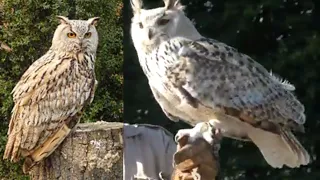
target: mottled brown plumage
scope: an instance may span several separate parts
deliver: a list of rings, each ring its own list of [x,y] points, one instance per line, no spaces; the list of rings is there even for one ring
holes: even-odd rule
[[[56,30],[52,41],[52,45],[48,52],[32,64],[23,75],[12,91],[13,95],[14,105],[8,131],[8,139],[4,155],[4,159],[9,159],[14,162],[18,161],[22,157],[26,158],[23,168],[25,173],[29,171],[32,166],[51,154],[65,138],[79,121],[84,107],[92,102],[97,82],[95,78],[94,65],[98,40],[98,35],[94,25],[99,18],[92,18],[88,20],[70,20],[65,17],[59,16],[61,23]]]

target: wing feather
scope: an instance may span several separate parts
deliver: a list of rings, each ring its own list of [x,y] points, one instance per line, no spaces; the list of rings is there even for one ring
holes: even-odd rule
[[[180,47],[173,56],[177,57],[178,61],[167,70],[166,74],[172,82],[183,87],[191,95],[205,105],[214,108],[220,107],[233,108],[253,117],[255,121],[269,120],[281,124],[285,124],[292,122],[300,125],[305,122],[304,107],[291,92],[293,88],[289,88],[287,81],[283,82],[276,78],[271,74],[261,65],[248,56],[240,53],[236,49],[214,40],[204,38],[197,41],[193,41],[181,39],[176,42],[172,41],[171,43],[175,43]]]
[[[50,60],[48,53],[30,66],[12,91],[15,104],[13,109],[8,132],[8,141],[4,157],[16,161],[19,158],[21,151],[30,152],[41,145],[59,129],[63,126],[63,124],[68,118],[76,115],[93,96],[93,88],[95,81],[94,72],[84,68],[80,68],[81,64],[74,58],[69,56],[55,57],[53,56]],[[89,72],[81,72],[87,70]]]

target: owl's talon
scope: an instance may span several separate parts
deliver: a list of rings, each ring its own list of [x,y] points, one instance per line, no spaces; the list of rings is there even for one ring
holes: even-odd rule
[[[204,138],[207,142],[211,144],[213,141],[213,137],[212,139],[213,132],[209,129],[211,129],[211,126],[207,123],[202,122],[197,124],[191,129],[183,129],[179,130],[175,136],[175,141],[178,143],[181,138],[185,136],[188,136],[188,142],[193,142],[198,138]]]
[[[185,136],[189,136],[189,138],[192,130],[193,129],[183,129],[179,130],[175,136],[175,142],[178,143],[180,139],[184,137]]]
[[[214,131],[214,135],[216,139],[222,139],[222,134],[221,129],[215,129]]]

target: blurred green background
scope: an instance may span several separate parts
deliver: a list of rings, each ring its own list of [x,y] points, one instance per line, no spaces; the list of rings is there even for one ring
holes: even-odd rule
[[[122,10],[122,0],[93,0],[89,1],[83,0],[61,0],[57,1],[53,0],[34,0],[30,1],[18,0],[0,0],[0,40],[12,48],[12,52],[7,52],[0,50],[0,160],[0,179],[28,179],[22,173],[21,166],[10,163],[2,160],[6,139],[7,128],[10,117],[11,109],[13,105],[11,91],[29,65],[40,57],[49,49],[54,31],[59,22],[55,16],[60,15],[68,16],[71,19],[87,19],[91,17],[97,16],[101,17],[97,27],[99,35],[99,43],[96,64],[96,70],[97,78],[99,82],[94,101],[86,110],[82,121],[95,121],[99,120],[112,121],[122,121],[123,107],[122,95],[123,83],[122,69],[123,61],[123,51]]]
[[[213,38],[228,44],[249,55],[267,68],[287,79],[296,86],[296,95],[306,107],[307,120],[306,125],[306,134],[297,134],[298,138],[311,154],[313,159],[312,164],[296,169],[272,169],[265,161],[257,148],[251,143],[245,143],[228,139],[223,142],[220,152],[221,158],[221,179],[230,180],[252,180],[256,179],[263,180],[315,180],[320,179],[320,164],[317,160],[317,154],[320,150],[319,136],[320,138],[319,125],[320,112],[316,109],[320,108],[320,70],[320,0],[313,0],[201,0],[182,0],[182,4],[186,5],[187,16],[195,22],[197,28],[202,35]],[[152,95],[148,85],[147,80],[140,67],[130,36],[130,25],[132,13],[129,0],[124,0],[124,9],[123,13],[124,21],[124,121],[130,123],[147,123],[160,125],[175,133],[180,128],[189,127],[185,124],[172,122],[165,117]],[[163,6],[163,2],[159,0],[145,0],[145,9]]]

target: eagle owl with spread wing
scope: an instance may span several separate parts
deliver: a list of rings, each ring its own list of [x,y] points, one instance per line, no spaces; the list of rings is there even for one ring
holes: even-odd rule
[[[58,16],[60,23],[55,31],[50,49],[30,66],[23,75],[12,91],[13,95],[14,105],[8,131],[8,139],[3,158],[16,162],[22,157],[26,157],[23,166],[23,170],[26,174],[33,165],[50,155],[66,137],[79,121],[82,112],[85,106],[92,102],[97,84],[94,70],[94,66],[98,42],[98,34],[95,27],[99,18],[95,17],[87,20],[70,20],[66,17],[62,16]]]
[[[268,164],[275,168],[281,168],[285,165],[292,168],[307,164],[311,161],[309,154],[292,133],[293,130],[303,132],[305,120],[304,107],[293,94],[295,87],[288,82],[284,81],[270,73],[261,65],[248,56],[221,42],[201,36],[190,20],[183,12],[184,6],[177,0],[164,0],[165,7],[150,9],[142,9],[142,0],[132,0],[131,4],[133,11],[133,16],[131,26],[131,36],[138,55],[140,64],[148,80],[150,88],[156,100],[168,118],[175,121],[180,119],[196,127],[192,129],[179,130],[176,137],[187,133],[193,139],[202,134],[200,126],[204,122],[220,132],[222,136],[245,141],[251,141],[258,147]],[[208,141],[213,140],[205,136]]]

